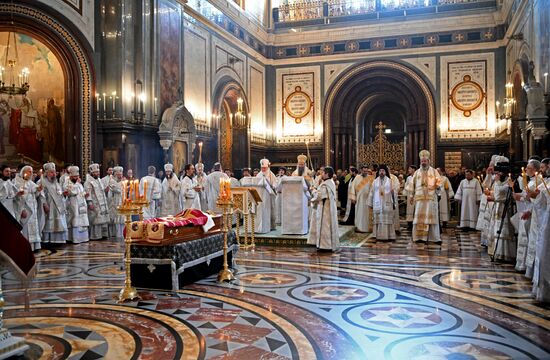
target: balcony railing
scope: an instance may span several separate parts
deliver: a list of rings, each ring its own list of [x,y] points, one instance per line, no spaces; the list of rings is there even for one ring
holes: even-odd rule
[[[303,0],[289,4],[285,4],[273,9],[273,17],[276,28],[311,25],[367,19],[375,19],[399,16],[415,15],[481,8],[496,7],[496,0]]]

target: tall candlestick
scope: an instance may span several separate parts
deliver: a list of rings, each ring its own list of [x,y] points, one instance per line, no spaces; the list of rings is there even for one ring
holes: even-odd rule
[[[547,94],[548,94],[548,83],[547,79],[548,77],[548,73],[544,73],[544,89],[545,89],[544,93]]]
[[[198,143],[199,149],[199,158],[198,162],[201,163],[202,163],[202,151],[203,143],[202,141]]]
[[[147,201],[147,181],[144,181],[143,186],[143,194],[144,194],[143,196],[145,201]]]
[[[103,95],[103,116],[105,119],[106,115],[106,93],[101,94]]]

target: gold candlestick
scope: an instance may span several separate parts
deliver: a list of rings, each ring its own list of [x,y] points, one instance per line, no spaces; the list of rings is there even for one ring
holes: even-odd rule
[[[229,269],[227,257],[228,257],[228,245],[227,234],[229,230],[228,224],[232,215],[233,203],[230,198],[226,197],[222,197],[221,194],[217,202],[217,206],[223,210],[222,220],[223,244],[223,269],[218,273],[217,282],[231,281],[235,279],[235,278],[231,270]]]
[[[199,149],[199,158],[198,163],[202,163],[202,153],[203,143],[202,141],[198,143]]]
[[[125,240],[125,251],[124,255],[125,271],[125,282],[124,287],[119,293],[117,302],[121,303],[129,301],[139,300],[140,297],[136,289],[131,285],[131,252],[130,254],[132,240],[130,232],[131,228],[131,216],[134,215],[139,214],[141,207],[130,202],[119,205],[117,209],[120,214],[125,216],[125,227],[126,231]]]

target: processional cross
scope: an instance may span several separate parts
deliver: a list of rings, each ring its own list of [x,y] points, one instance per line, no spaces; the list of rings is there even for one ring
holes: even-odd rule
[[[379,159],[378,163],[381,164],[383,161],[384,148],[383,141],[384,136],[383,134],[386,127],[386,125],[384,125],[381,121],[374,127],[379,130],[378,131],[379,154]]]

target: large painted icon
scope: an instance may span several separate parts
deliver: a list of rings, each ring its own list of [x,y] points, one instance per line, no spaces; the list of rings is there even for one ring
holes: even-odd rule
[[[64,164],[65,156],[65,128],[66,124],[65,113],[65,76],[62,68],[54,53],[40,41],[24,34],[16,33],[15,39],[17,43],[18,59],[19,64],[29,69],[29,80],[30,88],[26,95],[18,95],[0,94],[0,162],[17,163],[24,161],[36,165],[49,161],[55,162],[60,165]],[[0,70],[5,69],[5,64],[10,56],[6,52],[8,32],[0,32]]]

